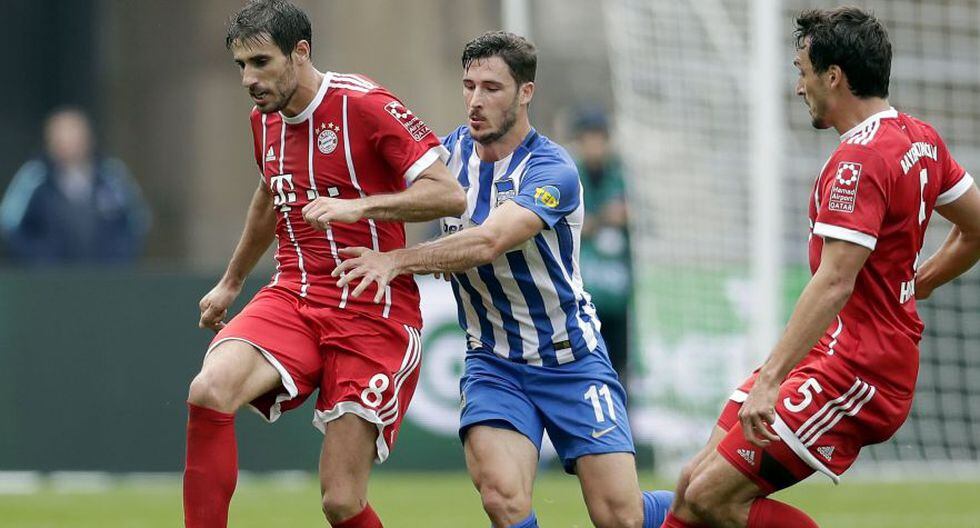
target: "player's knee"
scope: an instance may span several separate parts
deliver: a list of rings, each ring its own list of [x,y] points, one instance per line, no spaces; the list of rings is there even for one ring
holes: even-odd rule
[[[188,394],[188,402],[194,405],[224,412],[234,412],[238,406],[234,399],[235,392],[230,387],[226,387],[210,373],[202,371],[191,382]]]
[[[722,511],[726,506],[710,484],[706,478],[700,477],[694,472],[684,493],[683,499],[686,506],[699,517],[704,520],[718,519]]]
[[[510,520],[519,520],[529,515],[531,508],[531,500],[529,495],[521,492],[517,487],[503,485],[499,482],[488,479],[482,482],[478,486],[483,506],[489,517],[500,525]]]
[[[325,516],[331,524],[339,523],[356,515],[362,510],[366,504],[366,498],[358,496],[345,490],[339,489],[326,491],[322,498],[322,509]]]

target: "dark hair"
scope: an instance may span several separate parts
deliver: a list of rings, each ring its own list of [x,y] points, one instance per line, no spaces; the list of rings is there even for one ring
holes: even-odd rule
[[[474,60],[490,58],[495,56],[499,57],[508,65],[511,75],[519,85],[528,82],[532,82],[535,78],[537,58],[535,45],[523,37],[512,33],[501,31],[492,31],[475,38],[465,45],[461,59],[463,68],[467,69]]]
[[[827,10],[817,9],[804,11],[797,17],[795,35],[797,48],[802,49],[809,37],[809,57],[817,74],[824,72],[832,65],[838,65],[846,76],[852,93],[860,98],[877,97],[884,98],[888,96],[892,51],[887,31],[872,13],[856,7],[839,7]]]
[[[246,43],[255,43],[270,39],[288,58],[300,40],[305,40],[312,45],[312,33],[310,20],[304,11],[290,3],[282,0],[252,0],[230,18],[226,38],[226,47],[230,49],[235,42]]]

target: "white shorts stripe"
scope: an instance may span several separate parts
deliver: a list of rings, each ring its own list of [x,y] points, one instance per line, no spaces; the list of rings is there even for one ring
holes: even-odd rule
[[[876,392],[876,388],[867,384],[870,389],[867,393],[857,404],[854,408],[849,411],[844,412],[843,410],[837,414],[835,418],[823,428],[812,435],[805,445],[808,447],[812,446],[820,436],[832,428],[845,416],[853,416],[857,415],[866,403],[871,400]]]
[[[825,414],[803,433],[798,435],[801,441],[806,442],[811,438],[813,434],[819,430],[827,423],[833,420],[839,414],[852,408],[854,404],[866,395],[870,389],[870,385],[866,383],[862,382],[859,390],[844,402],[835,406]]]
[[[408,371],[415,358],[416,347],[415,340],[415,335],[412,331],[411,326],[403,325],[408,337],[408,341],[406,346],[406,350],[400,368],[392,377],[395,383]],[[394,405],[395,399],[393,398],[388,402],[379,408],[379,414],[388,410]]]
[[[400,412],[400,406],[398,402],[401,389],[404,383],[408,378],[418,367],[421,361],[421,339],[418,331],[410,327],[406,327],[410,336],[410,345],[412,353],[412,358],[411,362],[405,371],[396,376],[394,391],[393,397],[385,407],[387,409],[380,411],[379,416],[386,425],[391,425],[397,420]]]
[[[862,383],[860,379],[856,379],[854,385],[843,395],[833,400],[826,402],[822,408],[799,427],[795,434],[799,436],[816,421],[833,407],[839,404],[848,398],[859,389]]]

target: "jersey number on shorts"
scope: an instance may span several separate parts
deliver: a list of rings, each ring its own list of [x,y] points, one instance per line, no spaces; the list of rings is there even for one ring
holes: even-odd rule
[[[815,378],[808,378],[797,390],[803,397],[802,401],[794,404],[789,397],[784,398],[783,404],[786,409],[792,412],[799,412],[807,407],[813,401],[813,392],[820,394],[822,392],[822,388]]]
[[[361,399],[364,404],[375,409],[382,403],[384,391],[389,387],[390,383],[389,377],[382,373],[378,373],[369,380],[368,387],[361,392]]]
[[[616,418],[615,412],[611,395],[607,385],[603,384],[600,389],[595,385],[591,385],[584,395],[584,399],[590,400],[595,414],[596,421],[599,423],[605,422],[605,417],[598,397],[602,396],[605,400],[610,419],[615,422]]]

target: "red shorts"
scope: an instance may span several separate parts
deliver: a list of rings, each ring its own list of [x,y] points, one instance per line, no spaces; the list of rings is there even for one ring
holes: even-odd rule
[[[377,441],[377,461],[382,462],[387,458],[416,387],[421,359],[421,341],[419,329],[393,321],[335,308],[310,306],[292,294],[273,288],[264,288],[214,338],[208,352],[226,340],[238,340],[246,342],[257,348],[280,373],[283,386],[252,401],[251,405],[270,422],[276,420],[282,412],[299,406],[318,388],[314,425],[323,432],[327,423],[347,413],[352,413],[377,426],[379,434]]]
[[[819,356],[813,355],[790,373],[781,385],[776,403],[776,419],[771,429],[783,440],[761,448],[746,441],[737,414],[755,380],[758,372],[752,374],[732,395],[719,417],[718,426],[729,431],[716,449],[732,464],[767,493],[788,487],[819,470],[838,484],[839,478],[854,462],[863,446],[879,443],[889,439],[905,421],[910,411],[913,397],[895,395],[864,380],[850,369],[841,359],[821,352]]]

